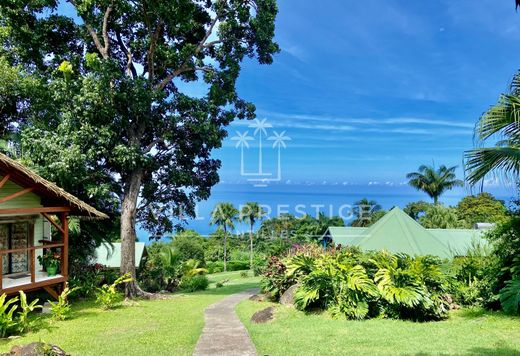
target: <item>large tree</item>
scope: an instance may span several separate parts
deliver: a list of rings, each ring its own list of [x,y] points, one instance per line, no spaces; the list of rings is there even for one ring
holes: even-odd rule
[[[120,213],[122,249],[121,272],[135,274],[134,254],[136,235],[136,222],[140,222],[154,236],[159,236],[174,229],[173,217],[194,215],[196,202],[209,196],[211,187],[218,182],[219,161],[211,157],[212,150],[219,147],[226,134],[225,127],[235,118],[254,118],[254,105],[240,98],[235,88],[244,57],[256,58],[261,64],[269,64],[278,47],[273,40],[277,8],[275,0],[223,0],[207,1],[185,0],[69,0],[67,12],[58,12],[58,0],[14,0],[0,3],[0,28],[1,54],[12,65],[19,66],[24,75],[36,79],[41,90],[32,91],[36,97],[23,100],[23,107],[30,109],[25,118],[16,118],[15,130],[22,130],[22,146],[34,165],[46,168],[50,179],[72,174],[70,185],[78,185],[86,197],[98,194],[115,201]],[[135,281],[126,285],[126,296],[143,294]],[[42,109],[36,104],[51,103]]]
[[[406,178],[409,179],[409,185],[424,192],[433,199],[434,204],[438,204],[439,197],[446,191],[458,186],[463,186],[463,181],[457,179],[455,174],[456,166],[450,167],[449,168],[442,164],[437,170],[434,166],[421,165],[417,172],[412,172],[407,174]]]

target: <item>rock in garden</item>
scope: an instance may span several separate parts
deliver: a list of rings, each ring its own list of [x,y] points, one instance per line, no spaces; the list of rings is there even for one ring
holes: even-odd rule
[[[294,303],[294,294],[296,290],[298,287],[298,285],[293,285],[290,287],[284,292],[280,299],[280,304],[287,305],[293,305]]]
[[[10,353],[1,354],[4,356],[43,356],[47,355],[64,356],[71,356],[68,354],[58,346],[41,342],[34,342],[26,345],[17,345],[12,347]]]
[[[250,297],[249,300],[254,301],[260,302],[264,302],[268,300],[268,296],[267,296],[264,294],[255,294]]]
[[[274,313],[274,307],[269,307],[254,313],[250,320],[254,323],[264,323],[273,319]]]

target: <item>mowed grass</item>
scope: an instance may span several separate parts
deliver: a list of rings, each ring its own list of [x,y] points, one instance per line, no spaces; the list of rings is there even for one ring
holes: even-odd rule
[[[332,320],[327,314],[305,314],[289,307],[266,303],[243,301],[237,306],[237,313],[247,328],[260,355],[276,356],[281,355],[373,355],[520,355],[520,318],[506,316],[500,313],[488,312],[480,310],[461,310],[453,312],[448,320],[439,322],[419,323],[404,321],[381,319],[358,321]],[[250,319],[253,313],[270,305],[276,305],[275,319],[265,324],[251,324]]]
[[[58,345],[72,355],[191,355],[204,325],[204,309],[209,305],[229,295],[243,290],[257,287],[259,278],[242,278],[239,271],[208,275],[211,282],[209,289],[203,292],[176,294],[169,300],[142,300],[132,305],[109,311],[102,311],[91,301],[73,303],[74,313],[70,320],[51,323],[49,327],[13,340],[0,341],[0,352],[7,352],[13,345],[24,344],[40,340]],[[229,279],[225,286],[217,289],[214,283],[225,279]]]

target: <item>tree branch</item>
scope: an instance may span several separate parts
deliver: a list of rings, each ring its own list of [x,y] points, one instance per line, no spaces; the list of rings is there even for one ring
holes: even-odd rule
[[[122,39],[119,31],[116,31],[116,37],[120,48],[127,57],[128,60],[127,65],[127,71],[131,74],[133,78],[137,78],[137,72],[133,63],[132,55],[125,45]]]
[[[150,82],[153,82],[154,78],[154,57],[155,51],[160,34],[163,25],[163,21],[161,20],[160,19],[156,29],[151,36],[151,41],[150,46],[148,52],[148,75]]]
[[[104,50],[108,58],[109,42],[110,44],[108,33],[108,24],[109,16],[113,8],[113,1],[107,8],[104,15],[103,22],[102,33],[104,41]]]
[[[96,47],[104,59],[107,59],[108,57],[104,50],[104,48],[99,40],[99,39],[95,30],[89,24],[85,22],[85,24],[92,37]]]
[[[191,56],[188,58],[186,58],[180,68],[171,73],[157,85],[157,89],[162,90],[169,84],[171,80],[177,76],[182,73],[194,69],[188,67],[187,63]],[[218,22],[219,16],[217,15],[212,21],[202,40],[198,44],[192,56],[197,56],[204,47],[207,40],[211,35],[216,24]],[[217,41],[212,41],[215,42]]]
[[[91,36],[97,49],[103,58],[104,59],[108,59],[109,40],[108,33],[108,21],[110,13],[113,9],[111,4],[105,12],[103,20],[102,34],[104,42],[104,45],[102,45],[98,35],[94,28],[87,22],[86,18],[78,13],[81,18],[85,24],[85,25]],[[70,0],[70,2],[73,6],[77,8],[77,4],[74,0]]]

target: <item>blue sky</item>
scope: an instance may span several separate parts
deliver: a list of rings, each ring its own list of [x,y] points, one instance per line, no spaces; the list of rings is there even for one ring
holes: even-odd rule
[[[282,181],[290,183],[318,182],[332,184],[403,183],[406,174],[425,162],[461,166],[463,152],[473,146],[473,126],[483,111],[496,102],[500,93],[507,89],[510,80],[520,63],[520,14],[515,13],[513,1],[481,0],[477,2],[470,0],[411,1],[407,0],[320,1],[318,6],[313,0],[285,1],[281,0],[275,36],[282,49],[271,66],[261,66],[251,61],[245,63],[238,85],[240,96],[256,104],[258,117],[268,119],[276,132],[284,131],[291,139],[282,153]],[[223,160],[221,177],[224,183],[245,181],[240,175],[240,152],[229,138],[215,155]],[[230,137],[247,130],[251,136],[254,129],[247,127],[250,122],[236,122],[229,129]],[[258,149],[253,141],[250,148],[245,150],[246,162],[256,166]],[[275,159],[276,149],[265,149],[264,160]]]

